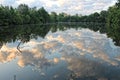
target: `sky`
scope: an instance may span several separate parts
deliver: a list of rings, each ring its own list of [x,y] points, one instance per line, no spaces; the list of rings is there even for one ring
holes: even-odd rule
[[[64,12],[70,14],[77,14],[75,13],[80,14],[86,15],[96,12],[100,12],[102,10],[107,10],[108,8],[109,7],[113,5],[118,1],[116,0],[0,0],[0,4],[4,5],[8,5],[11,6],[16,7],[20,4],[26,4],[30,7],[38,7],[36,8],[44,7],[49,13],[54,11],[55,12],[59,13]]]

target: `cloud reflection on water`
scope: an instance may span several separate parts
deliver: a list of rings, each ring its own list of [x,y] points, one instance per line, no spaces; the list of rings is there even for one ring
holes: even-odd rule
[[[29,42],[22,45],[21,46],[22,54],[18,55],[16,54],[18,53],[14,48],[10,48],[6,47],[5,49],[7,50],[4,50],[4,47],[2,47],[0,55],[0,62],[6,62],[11,60],[18,56],[18,64],[20,67],[24,67],[29,65],[37,67],[39,69],[41,69],[45,67],[48,67],[56,65],[61,61],[63,61],[67,62],[67,68],[75,74],[75,78],[88,78],[101,80],[104,79],[108,80],[109,79],[113,80],[113,79],[117,80],[120,79],[119,75],[120,75],[120,51],[120,47],[115,46],[112,41],[111,39],[107,38],[108,37],[104,34],[100,34],[99,32],[94,32],[87,29],[77,30],[71,29],[63,32],[61,31],[54,33],[49,32],[43,40],[41,37],[40,41],[32,40]],[[59,73],[58,71],[57,78]]]
[[[4,45],[3,45],[1,50],[0,53],[0,62],[4,63],[7,62],[11,61],[12,59],[16,58],[17,54],[16,55],[17,52],[15,48],[10,48]]]

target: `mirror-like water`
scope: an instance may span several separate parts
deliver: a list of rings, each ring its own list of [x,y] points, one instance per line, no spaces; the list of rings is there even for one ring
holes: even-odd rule
[[[0,59],[0,80],[14,80],[16,77],[16,80],[119,80],[120,78],[120,47],[114,45],[112,41],[112,39],[108,38],[106,34],[100,34],[102,33],[92,31],[88,29],[79,29],[78,27],[74,28],[70,28],[70,26],[62,26],[58,28],[53,26],[49,27],[44,27],[40,26],[36,27],[31,27],[27,26],[29,27],[19,27],[17,30],[17,27],[13,28],[11,32],[9,28],[8,32],[6,27],[4,34],[0,34],[1,41],[0,46],[1,44]]]

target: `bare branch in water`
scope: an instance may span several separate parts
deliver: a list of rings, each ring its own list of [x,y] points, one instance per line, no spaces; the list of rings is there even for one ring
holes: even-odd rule
[[[20,49],[20,45],[22,42],[22,41],[17,45],[17,49],[21,54],[22,52]]]
[[[0,51],[3,45],[2,41],[1,43],[0,41]]]

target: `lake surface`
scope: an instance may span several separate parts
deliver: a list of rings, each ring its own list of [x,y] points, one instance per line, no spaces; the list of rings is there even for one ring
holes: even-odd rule
[[[114,43],[111,38],[108,38],[106,34],[101,34],[99,31],[95,32],[86,28],[81,28],[81,26],[77,25],[78,26],[62,25],[57,26],[53,25],[49,26],[43,25],[29,25],[24,26],[15,26],[0,28],[0,40],[1,38],[0,47],[0,80],[15,80],[13,79],[20,80],[120,80],[120,47],[114,45]]]

